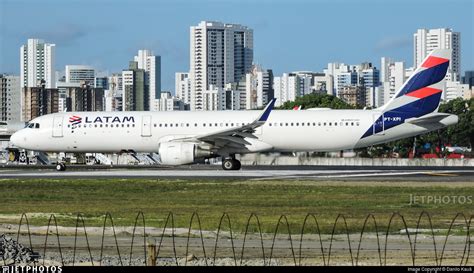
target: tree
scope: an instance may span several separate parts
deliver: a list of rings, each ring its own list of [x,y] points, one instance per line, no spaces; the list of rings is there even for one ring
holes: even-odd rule
[[[354,107],[339,98],[330,95],[324,94],[311,93],[298,98],[294,101],[288,101],[283,104],[279,109],[291,109],[296,106],[302,106],[303,109],[314,108],[320,108],[343,109],[354,109]]]

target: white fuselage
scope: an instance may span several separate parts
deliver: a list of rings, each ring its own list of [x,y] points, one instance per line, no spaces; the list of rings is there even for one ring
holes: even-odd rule
[[[57,113],[36,118],[29,123],[39,123],[39,128],[26,128],[16,133],[12,138],[15,145],[25,149],[49,152],[92,152],[115,153],[124,151],[143,152],[157,152],[160,143],[179,138],[207,134],[247,124],[256,119],[262,111],[220,111],[204,112],[177,111],[173,112],[75,112]],[[365,132],[369,130],[381,113],[375,110],[307,110],[303,111],[281,110],[273,110],[264,125],[256,129],[254,134],[262,145],[236,150],[235,153],[267,151],[335,151],[368,146],[424,133],[441,128],[457,122],[449,119],[430,126],[420,126],[409,123],[402,123],[394,127],[361,139]],[[72,115],[80,118],[80,122],[69,120]]]

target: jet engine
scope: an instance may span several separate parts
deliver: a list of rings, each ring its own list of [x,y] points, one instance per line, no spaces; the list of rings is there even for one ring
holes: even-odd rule
[[[182,142],[164,142],[159,145],[158,152],[160,156],[162,164],[167,165],[181,165],[193,163],[196,159],[203,158],[211,156],[211,151],[205,147],[201,147],[198,143]]]

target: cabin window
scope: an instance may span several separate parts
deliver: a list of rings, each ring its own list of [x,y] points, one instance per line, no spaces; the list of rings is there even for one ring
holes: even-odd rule
[[[337,122],[336,123],[335,121],[334,126],[337,126]]]
[[[354,126],[354,122],[351,122],[351,126]]]
[[[218,123],[213,124],[216,126],[214,127],[218,127]]]
[[[125,124],[122,124],[121,127],[124,128],[125,126]],[[155,126],[156,128],[156,123]]]
[[[303,122],[302,121],[301,126],[304,126],[305,123]]]
[[[325,123],[324,121],[323,126],[326,126],[326,122]]]
[[[359,126],[359,122],[357,122],[356,125]]]
[[[157,124],[154,124],[154,127],[157,127]]]
[[[199,125],[196,123],[193,125],[196,127]]]
[[[189,123],[186,123],[186,127],[189,127]]]
[[[93,126],[97,128],[98,125],[96,124]]]
[[[311,124],[309,121],[307,124],[307,126],[310,126]],[[314,123],[312,124],[314,125],[316,124]]]
[[[269,126],[272,126],[272,123],[269,123]]]
[[[207,126],[205,125],[207,124],[203,123],[203,127]]]
[[[212,127],[212,123],[209,123],[209,127]]]
[[[230,125],[227,123],[225,123],[225,126],[228,127]]]
[[[69,123],[67,127],[70,128],[70,127]]]
[[[40,128],[40,124],[38,123],[36,123],[35,126],[36,129],[39,129]]]
[[[347,123],[346,121],[345,126],[348,126],[348,122]]]

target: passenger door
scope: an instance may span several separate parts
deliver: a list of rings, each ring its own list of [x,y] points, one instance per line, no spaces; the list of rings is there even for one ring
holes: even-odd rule
[[[384,114],[382,113],[374,113],[373,116],[373,135],[384,135]]]
[[[149,116],[143,116],[142,119],[142,128],[141,135],[144,137],[149,137],[152,135],[151,130],[152,125],[151,122],[151,116],[147,115]]]
[[[53,119],[53,123],[52,136],[55,137],[63,137],[63,117],[61,116],[55,116]]]

